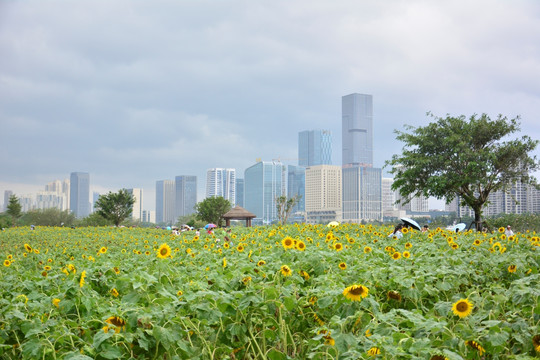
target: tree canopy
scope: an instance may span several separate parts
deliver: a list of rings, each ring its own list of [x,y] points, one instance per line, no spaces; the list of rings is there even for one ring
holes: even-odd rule
[[[12,218],[17,219],[21,217],[22,215],[22,207],[16,195],[12,195],[9,197],[9,201],[6,208],[7,208],[6,213],[10,215]]]
[[[209,197],[200,202],[196,204],[195,209],[198,219],[208,223],[213,223],[219,226],[221,226],[223,222],[223,215],[228,212],[231,208],[231,203],[227,200],[220,196],[215,197]]]
[[[489,193],[500,190],[505,191],[516,182],[535,184],[536,180],[529,174],[540,166],[535,158],[528,155],[535,149],[539,142],[525,135],[517,139],[504,139],[520,130],[519,117],[512,119],[499,115],[494,121],[486,114],[472,116],[468,119],[464,116],[453,117],[449,115],[443,118],[428,113],[435,121],[423,127],[406,126],[404,131],[395,130],[396,138],[405,143],[401,155],[394,155],[384,166],[392,166],[391,173],[395,176],[392,190],[398,190],[405,200],[415,196],[432,196],[438,199],[445,199],[448,203],[458,196],[462,204],[470,206],[475,214],[476,229],[480,229],[482,225],[482,209],[488,200]]]
[[[287,223],[288,218],[294,207],[301,199],[301,195],[297,195],[290,198],[285,197],[287,196],[280,196],[276,197],[276,207],[278,219],[279,223],[283,225]]]
[[[124,220],[131,216],[133,209],[133,205],[135,201],[134,197],[126,189],[122,189],[115,193],[110,192],[107,194],[99,197],[95,205],[96,213],[118,226]]]

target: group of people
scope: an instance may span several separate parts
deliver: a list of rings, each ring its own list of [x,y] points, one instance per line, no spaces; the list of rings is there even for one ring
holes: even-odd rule
[[[401,224],[396,225],[392,233],[389,234],[388,237],[393,237],[402,238],[403,234],[402,229],[404,228],[408,228],[407,224],[399,223]],[[507,226],[505,230],[505,234],[508,238],[508,236],[513,236],[514,234],[513,229],[512,231],[511,225],[507,225]],[[421,232],[427,232],[429,231],[429,227],[427,224],[422,227]],[[456,232],[458,231],[460,230],[456,230]]]

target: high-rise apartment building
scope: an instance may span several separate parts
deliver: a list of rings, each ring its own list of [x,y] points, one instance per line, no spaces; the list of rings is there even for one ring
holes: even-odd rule
[[[305,212],[305,179],[306,167],[300,166],[288,165],[287,170],[288,181],[287,184],[287,194],[288,198],[293,198],[291,197],[297,196],[299,199],[296,205],[292,208],[292,213],[301,212]]]
[[[175,176],[176,208],[176,218],[182,216],[186,216],[195,213],[195,207],[197,203],[197,177],[188,175]]]
[[[362,221],[382,220],[382,170],[377,168],[367,167],[351,167],[342,169],[343,185],[343,222],[358,223]]]
[[[303,167],[319,165],[330,165],[332,156],[332,141],[331,132],[328,130],[307,130],[298,133],[298,165]]]
[[[234,169],[217,168],[207,169],[206,186],[206,197],[220,196],[228,200],[234,205],[236,202],[236,170]]]
[[[331,221],[341,221],[342,209],[342,170],[340,166],[324,165],[319,165],[306,168],[305,175],[305,201],[306,221],[311,224],[320,223],[327,223]]]
[[[135,201],[132,208],[132,219],[142,221],[143,217],[143,189],[139,188],[133,188],[131,189],[127,189],[127,192],[133,195]]]
[[[359,94],[355,93],[342,97],[342,163],[343,167],[356,166],[373,166],[373,112],[372,95]]]
[[[5,190],[4,192],[4,196],[3,211],[6,211],[9,204],[9,200],[12,195],[13,195],[13,191],[11,190]]]
[[[277,197],[286,195],[286,188],[287,174],[286,167],[279,161],[260,161],[245,170],[244,175],[244,208],[257,216],[255,220],[261,221],[264,223],[270,223],[277,219],[276,200]]]
[[[89,196],[90,192],[90,180],[89,173],[83,172],[73,172],[70,176],[70,209],[74,214],[78,218],[84,218],[90,214],[90,200]]]
[[[237,205],[241,207],[244,207],[244,179],[241,179],[237,178],[236,181],[236,191],[235,189],[236,195],[236,204],[234,205]]]
[[[175,212],[175,182],[172,180],[161,180],[156,182],[156,204],[155,219],[156,223],[163,223],[172,224],[176,221]]]

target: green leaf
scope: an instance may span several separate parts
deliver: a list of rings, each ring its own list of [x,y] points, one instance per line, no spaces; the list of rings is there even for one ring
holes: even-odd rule
[[[285,360],[289,357],[283,353],[275,349],[271,349],[266,355],[270,360]]]
[[[98,350],[101,344],[106,340],[110,338],[114,335],[114,331],[110,331],[106,332],[101,330],[94,335],[93,342],[93,347],[97,350]]]
[[[73,352],[65,355],[64,360],[93,360],[93,358],[86,355],[81,354],[78,352]]]
[[[118,347],[114,347],[111,345],[107,345],[105,349],[99,352],[99,356],[104,358],[107,359],[118,359],[122,357],[122,353]]]

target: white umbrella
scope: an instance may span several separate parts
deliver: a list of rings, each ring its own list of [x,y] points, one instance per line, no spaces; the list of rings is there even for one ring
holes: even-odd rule
[[[466,227],[466,224],[464,223],[460,223],[453,226],[452,230],[455,232],[459,232],[463,231]]]
[[[421,228],[419,224],[415,221],[409,218],[401,218],[400,220],[405,223],[405,224],[414,228],[417,230],[421,230]]]

